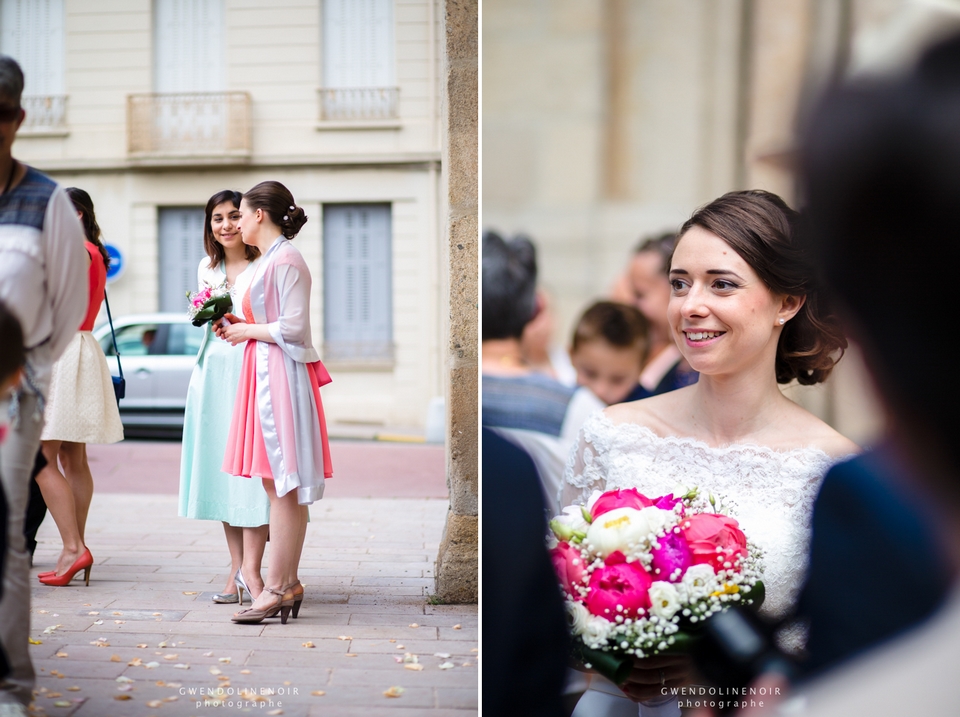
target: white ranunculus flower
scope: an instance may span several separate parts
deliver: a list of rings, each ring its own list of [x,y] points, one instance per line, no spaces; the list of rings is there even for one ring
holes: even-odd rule
[[[609,633],[613,626],[610,622],[600,617],[594,616],[590,616],[587,620],[581,634],[585,644],[589,646],[597,646],[608,637]]]
[[[711,592],[715,591],[718,585],[717,579],[712,567],[706,564],[700,564],[689,567],[683,577],[682,582],[690,601],[694,601],[708,596]]]
[[[577,635],[581,635],[586,631],[587,623],[591,620],[592,616],[582,603],[567,600],[566,603],[567,615],[572,634]]]
[[[674,585],[668,582],[660,581],[654,581],[649,589],[649,596],[651,603],[650,612],[658,617],[668,620],[671,619],[674,615],[681,607],[680,596],[678,591]]]
[[[600,556],[604,557],[617,550],[626,551],[629,544],[638,544],[647,539],[651,539],[665,527],[673,514],[654,507],[647,507],[640,510],[629,508],[618,508],[605,513],[595,519],[587,532],[586,540]]]

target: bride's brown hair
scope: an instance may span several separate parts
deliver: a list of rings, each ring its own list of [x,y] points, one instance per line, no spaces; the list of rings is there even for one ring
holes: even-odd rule
[[[778,195],[762,190],[729,192],[699,209],[681,227],[679,240],[692,226],[700,226],[721,238],[746,261],[770,290],[776,294],[806,298],[796,315],[783,326],[777,349],[775,370],[778,383],[787,383],[794,379],[806,386],[825,381],[847,347],[847,341],[835,312],[828,306],[817,285],[815,272],[798,239],[798,213],[789,207]]]

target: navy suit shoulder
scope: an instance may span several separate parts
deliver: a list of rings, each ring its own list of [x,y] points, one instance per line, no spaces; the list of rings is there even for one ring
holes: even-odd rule
[[[545,508],[538,475],[533,462],[525,452],[485,427],[482,431],[483,499],[483,633],[485,658],[483,696],[484,712],[492,715],[559,717],[562,713],[561,695],[566,673],[568,642],[565,612],[558,583],[545,544],[546,533]]]
[[[945,599],[950,583],[950,569],[922,500],[907,490],[896,476],[904,473],[894,451],[885,447],[835,465],[826,475],[814,507],[809,573],[798,604],[799,615],[810,623],[806,669],[812,675],[896,635],[929,617]],[[898,598],[909,593],[909,600]]]

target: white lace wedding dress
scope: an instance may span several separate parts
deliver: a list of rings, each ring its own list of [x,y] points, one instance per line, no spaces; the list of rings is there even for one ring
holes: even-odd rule
[[[563,506],[585,503],[593,491],[634,488],[652,499],[671,492],[680,485],[723,497],[746,534],[763,552],[766,598],[760,612],[775,619],[786,616],[796,602],[806,568],[813,503],[823,477],[834,460],[816,447],[781,451],[761,446],[741,444],[717,448],[691,438],[661,437],[646,427],[631,423],[616,424],[600,411],[591,415],[583,425],[575,451],[568,460],[561,489],[560,502]],[[802,635],[788,635],[786,648],[800,648]],[[627,714],[625,704],[622,710],[590,711],[595,715]],[[603,692],[619,694],[611,682]],[[658,712],[641,710],[640,714],[670,714],[670,711]],[[636,707],[631,704],[632,715],[637,715]]]

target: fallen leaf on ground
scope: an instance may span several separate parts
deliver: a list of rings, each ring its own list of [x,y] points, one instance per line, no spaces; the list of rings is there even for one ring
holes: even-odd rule
[[[230,657],[220,657],[218,661],[225,664],[229,664],[230,663],[232,658]]]
[[[39,614],[48,614],[49,612],[50,611],[43,609],[41,609],[36,612]]]
[[[122,611],[113,611],[112,615],[118,615],[118,616],[123,614]]]
[[[55,698],[62,697],[62,694],[58,692],[48,692],[45,696],[49,698]]]
[[[128,684],[124,684],[117,687],[117,691],[122,692],[129,692],[133,690],[134,689],[133,685]]]
[[[411,628],[419,628],[419,624],[417,623],[412,623],[408,626]]]
[[[64,708],[73,706],[73,702],[62,700],[64,701],[58,701],[53,703],[53,706],[58,707]]]
[[[168,644],[166,641],[161,641],[158,645],[159,648],[166,648]],[[153,613],[157,615],[161,613]]]
[[[89,614],[87,615],[94,616],[101,614],[98,612],[100,611],[91,611],[87,613]]]
[[[268,715],[273,716],[285,714],[284,713],[282,709],[276,709],[266,713]]]
[[[327,693],[326,692],[322,690],[316,690],[311,692],[311,695],[316,696],[323,696]]]
[[[161,700],[151,700],[146,703],[146,707],[147,706],[151,708],[157,708],[161,707],[163,703],[162,702]]]
[[[199,593],[196,591],[184,591],[183,594],[186,595],[196,595]]]
[[[138,657],[134,658],[128,662],[128,666],[142,666],[142,659]]]
[[[411,653],[406,653],[401,660],[405,663],[410,663],[414,664],[419,663],[418,656]]]
[[[178,658],[178,654],[168,654],[163,657],[163,659],[168,660],[174,660]]]
[[[175,669],[190,669],[190,665],[188,664],[183,663],[179,663],[175,665],[174,666]]]
[[[404,668],[409,670],[420,671],[424,669],[423,665],[416,663],[409,663],[404,665]]]
[[[396,640],[394,639],[389,639],[391,640],[387,640],[391,643],[396,643]]]
[[[441,653],[437,652],[439,653],[434,653],[434,656],[445,659],[447,659],[451,657],[451,653]]]
[[[473,648],[469,651],[473,653],[477,653],[479,652],[478,648]]]
[[[60,658],[64,658],[69,657],[69,654],[65,652],[60,651],[56,653],[56,657]]]
[[[461,625],[459,624],[457,624],[453,626],[454,631],[455,630],[459,630],[461,629]]]
[[[113,696],[115,700],[122,701],[131,700],[132,696],[128,694],[121,694]]]
[[[338,636],[338,639],[342,641],[348,640],[352,640],[352,637],[350,636],[349,636],[342,635]]]
[[[158,667],[160,663],[155,661],[154,661],[144,664],[143,666],[148,669],[152,669]]]
[[[92,624],[98,625],[102,625],[104,621],[102,620],[104,619],[99,619],[93,622],[95,623]]]
[[[177,695],[171,695],[164,698],[163,699],[164,702],[171,702],[179,700]]]
[[[81,687],[77,686],[71,686],[66,689],[69,691],[80,691],[81,689]]]
[[[445,662],[439,665],[439,669],[445,670],[454,668],[454,664],[450,662]]]
[[[386,697],[395,698],[400,696],[405,692],[404,688],[397,686],[392,686],[383,693]]]
[[[110,661],[113,662],[122,662],[122,658],[118,655],[117,654],[113,654],[112,656],[111,654]]]
[[[405,649],[405,646],[401,644],[397,644],[396,648],[399,649]]]
[[[125,624],[125,621],[123,620],[114,620],[115,624],[119,625],[124,624]]]
[[[357,657],[357,654],[355,653],[347,653],[345,656],[350,658]]]
[[[32,638],[28,638],[28,643],[32,645],[38,645],[43,644],[43,641]]]
[[[48,627],[44,629],[43,634],[51,634],[58,628],[62,626],[60,625],[54,625],[52,626],[48,626]]]
[[[203,656],[206,657],[210,657],[214,655],[214,652],[210,651],[210,652],[203,653]]]
[[[210,667],[209,670],[210,674],[217,675],[223,674],[221,670],[214,666],[215,667]]]
[[[149,646],[145,643],[140,643],[135,646],[138,648],[146,648]]]
[[[316,648],[315,644],[311,641],[308,641],[303,643],[302,642],[302,646],[306,648]]]
[[[122,675],[118,677],[115,681],[119,683],[131,683],[135,681],[131,678],[127,676]]]

